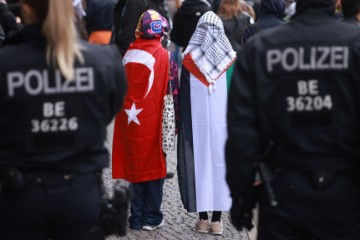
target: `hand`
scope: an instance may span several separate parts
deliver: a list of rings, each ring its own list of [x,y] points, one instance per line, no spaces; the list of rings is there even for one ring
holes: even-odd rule
[[[231,221],[235,228],[241,231],[244,228],[248,229],[246,230],[251,230],[254,226],[252,223],[252,215],[253,217],[252,211],[252,207],[246,207],[243,200],[240,198],[241,199],[233,200],[231,210],[230,208],[230,213]]]

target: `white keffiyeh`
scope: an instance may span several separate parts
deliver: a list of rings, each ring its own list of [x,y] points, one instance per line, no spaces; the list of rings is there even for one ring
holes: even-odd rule
[[[199,20],[197,26],[183,55],[190,53],[191,57],[198,68],[210,84],[209,90],[215,87],[215,81],[220,75],[226,71],[228,67],[232,64],[236,57],[236,53],[233,49],[228,39],[225,34],[223,24],[220,18],[216,14],[211,11],[207,11]]]

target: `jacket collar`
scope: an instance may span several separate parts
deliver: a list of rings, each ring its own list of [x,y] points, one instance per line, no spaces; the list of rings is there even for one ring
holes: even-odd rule
[[[285,16],[286,2],[283,0],[262,0],[260,5],[260,9],[261,13],[260,17],[263,16],[273,16],[279,19],[283,19]]]
[[[316,9],[307,9],[303,11],[297,13],[290,19],[297,21],[299,20],[303,22],[310,22],[307,24],[316,24],[317,22],[322,23],[325,21],[332,20],[337,21],[335,17],[335,16],[334,12],[330,13],[329,11],[323,9],[319,9],[315,8]]]
[[[42,33],[41,26],[40,24],[33,24],[35,25],[30,25],[26,26],[20,31],[12,37],[8,38],[4,41],[3,46],[6,45],[13,45],[27,42],[37,48],[44,48],[46,44],[46,42],[45,38]]]

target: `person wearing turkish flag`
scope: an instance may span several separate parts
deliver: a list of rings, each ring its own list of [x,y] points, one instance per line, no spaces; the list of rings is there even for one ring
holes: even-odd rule
[[[136,39],[130,46],[124,56],[123,61],[128,79],[128,92],[123,107],[115,119],[112,162],[113,178],[118,179],[124,179],[130,182],[132,191],[131,204],[130,229],[136,229],[153,230],[164,225],[163,215],[160,209],[163,193],[163,186],[166,175],[166,157],[162,149],[162,114],[164,106],[164,97],[167,92],[169,81],[173,92],[174,102],[177,103],[178,83],[177,64],[169,51],[162,47],[161,39],[167,35],[168,23],[164,17],[154,10],[150,9],[143,13],[139,20],[135,33]]]

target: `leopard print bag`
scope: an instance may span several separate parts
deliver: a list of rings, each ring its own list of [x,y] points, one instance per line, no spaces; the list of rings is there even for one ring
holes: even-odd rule
[[[162,115],[162,148],[163,152],[167,155],[172,151],[175,149],[175,127],[176,129],[175,122],[175,113],[173,97],[172,93],[171,84],[169,80],[168,85],[168,93],[165,95],[164,100],[164,107]]]

